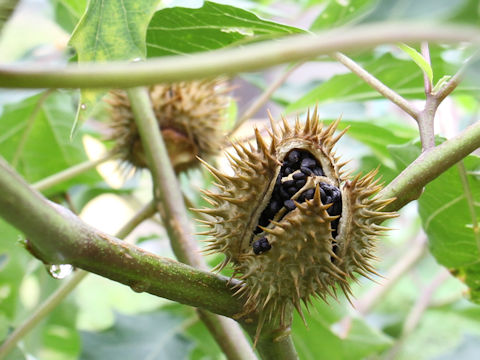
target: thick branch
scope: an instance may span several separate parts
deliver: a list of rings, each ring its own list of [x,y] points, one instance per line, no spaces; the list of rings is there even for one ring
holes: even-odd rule
[[[20,340],[60,304],[77,286],[89,273],[82,270],[76,270],[68,279],[64,280],[60,286],[43,302],[37,307],[33,313],[12,332],[0,347],[0,359],[3,359],[16,345]],[[144,220],[154,215],[156,211],[154,203],[151,202],[144,207],[129,221],[119,230],[116,236],[120,238],[124,238],[140,224]]]
[[[480,121],[466,128],[462,133],[438,146],[423,153],[387,186],[380,192],[379,196],[386,199],[395,197],[397,199],[387,206],[386,210],[398,210],[408,203],[418,198],[421,194],[423,187],[459,161],[475,150],[480,147]]]
[[[208,272],[194,269],[178,262],[149,253],[135,246],[124,243],[109,235],[99,232],[87,225],[66,209],[50,202],[37,192],[31,189],[28,184],[0,157],[0,189],[3,194],[0,198],[0,215],[26,235],[29,250],[45,263],[56,264],[66,263],[97,274],[129,286],[136,291],[146,292],[185,304],[206,309],[212,312],[230,317],[242,311],[243,305],[238,299],[233,297],[227,283],[228,279]]]
[[[480,43],[480,31],[475,26],[433,25],[404,23],[364,25],[346,29],[338,29],[317,35],[297,35],[249,45],[239,48],[217,50],[188,56],[171,56],[134,63],[121,62],[104,64],[91,64],[55,66],[46,69],[44,64],[23,66],[9,65],[0,66],[0,87],[15,88],[125,88],[144,85],[151,85],[163,82],[170,82],[233,74],[240,72],[253,71],[284,63],[299,61],[339,51],[343,52],[370,47],[385,43],[400,42],[438,41],[454,43],[463,42]]]

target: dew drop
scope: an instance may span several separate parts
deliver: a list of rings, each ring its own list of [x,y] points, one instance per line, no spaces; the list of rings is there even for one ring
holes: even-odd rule
[[[53,278],[58,279],[63,279],[70,275],[73,271],[73,266],[68,264],[62,264],[58,265],[55,265],[47,266],[47,270],[48,272]]]
[[[132,283],[130,286],[132,290],[138,293],[140,293],[146,291],[150,286],[150,282],[146,281],[139,281]]]

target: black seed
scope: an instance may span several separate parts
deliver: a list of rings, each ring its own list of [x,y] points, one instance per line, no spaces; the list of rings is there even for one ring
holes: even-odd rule
[[[318,176],[324,176],[324,173],[321,167],[316,167],[313,169],[313,173]]]
[[[301,167],[300,169],[302,173],[303,173],[308,176],[312,175],[313,174],[312,170],[307,167]]]
[[[263,237],[258,240],[257,240],[252,244],[253,250],[256,255],[258,255],[271,249],[271,246],[268,241],[265,237]]]
[[[280,173],[279,173],[276,179],[276,185],[281,185],[281,181],[282,177]]]
[[[326,195],[324,190],[320,187],[319,189],[320,191],[320,195],[322,203],[322,204],[326,204]]]
[[[281,187],[280,189],[279,187],[279,193],[282,199],[284,200],[290,198],[289,194],[288,193],[285,188]]]
[[[301,161],[301,165],[299,166],[304,167],[310,168],[312,169],[317,165],[315,160],[310,158],[306,158]]]
[[[295,194],[298,190],[297,187],[293,186],[289,188],[288,187],[287,191],[290,195],[291,196]]]
[[[288,154],[287,159],[287,160],[290,164],[294,164],[297,163],[300,159],[300,154],[297,150],[293,150]]]
[[[307,158],[311,158],[313,157],[312,154],[311,154],[307,151],[303,150],[302,149],[300,154],[302,159]]]
[[[305,191],[301,194],[306,198],[304,199],[313,199],[315,193],[315,189],[309,189]]]
[[[296,208],[293,200],[289,199],[289,200],[284,201],[284,206],[288,209],[286,210],[291,211],[294,210]]]
[[[293,170],[289,167],[285,167],[287,168],[283,169],[283,175],[286,176],[287,176],[293,172]]]
[[[306,178],[306,174],[305,174],[301,172],[297,172],[293,174],[292,178],[295,180],[302,180]]]
[[[295,183],[295,181],[293,180],[287,180],[283,182],[282,185],[284,188],[288,188],[294,185]]]
[[[296,189],[300,189],[306,184],[306,180],[297,180],[295,183],[295,186],[298,188]]]
[[[270,212],[274,215],[280,210],[282,206],[280,202],[276,200],[272,200],[269,205]]]
[[[327,213],[331,216],[333,216],[340,215],[342,211],[342,202],[340,201],[335,201],[332,206],[328,209],[327,208]]]

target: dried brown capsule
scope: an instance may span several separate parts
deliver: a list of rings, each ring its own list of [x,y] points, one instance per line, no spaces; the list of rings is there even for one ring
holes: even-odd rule
[[[294,306],[302,316],[301,301],[307,304],[312,296],[326,300],[328,295],[335,296],[338,287],[348,296],[350,292],[349,281],[357,273],[367,277],[374,271],[369,262],[374,257],[375,237],[387,230],[379,224],[397,214],[380,211],[390,200],[384,200],[374,197],[381,187],[374,178],[377,172],[373,171],[363,177],[357,176],[350,180],[342,170],[344,163],[340,163],[332,149],[345,130],[334,136],[339,120],[326,128],[322,128],[315,111],[302,125],[297,119],[294,127],[290,127],[284,119],[281,131],[276,129],[272,120],[271,142],[268,146],[256,129],[256,148],[238,143],[233,145],[237,156],[227,154],[235,175],[227,175],[204,163],[217,180],[218,192],[205,192],[206,199],[212,204],[212,208],[198,210],[211,216],[213,221],[205,221],[211,229],[203,234],[211,236],[207,251],[224,253],[227,258],[218,266],[219,270],[231,262],[236,276],[243,281],[236,292],[246,298],[245,313],[256,311],[261,313],[260,321],[279,315],[283,325],[289,307]]]
[[[192,167],[198,164],[197,156],[204,158],[218,153],[223,146],[224,136],[223,131],[226,109],[229,104],[229,98],[226,94],[229,90],[223,80],[205,80],[199,81],[155,85],[149,88],[149,92],[154,112],[163,135],[171,161],[177,173]],[[147,168],[147,163],[136,124],[126,92],[118,90],[112,92],[108,101],[112,109],[111,133],[107,140],[115,140],[115,148],[125,162],[137,168]]]

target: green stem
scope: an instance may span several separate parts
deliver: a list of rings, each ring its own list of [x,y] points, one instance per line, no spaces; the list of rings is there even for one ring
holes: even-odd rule
[[[182,262],[198,268],[207,268],[203,258],[199,256],[199,251],[193,238],[192,227],[184,203],[182,192],[169,158],[168,153],[159,128],[157,120],[153,111],[147,88],[133,88],[127,90],[131,105],[152,176],[157,207],[162,218],[163,223],[169,236],[171,245],[178,260]]]
[[[29,332],[54,309],[66,298],[89,273],[82,270],[77,270],[67,279],[38,307],[35,310],[26,320],[15,329],[0,347],[0,360],[4,358],[28,332]],[[153,200],[144,207],[128,222],[119,230],[116,236],[121,239],[125,238],[132,231],[142,222],[146,219],[154,215],[156,211]]]
[[[277,64],[301,61],[321,55],[367,48],[386,43],[399,42],[409,43],[423,41],[444,42],[448,43],[469,42],[476,44],[480,43],[480,31],[475,26],[413,24],[409,23],[377,23],[348,28],[338,29],[316,35],[308,34],[297,35],[248,45],[238,48],[216,50],[189,56],[171,56],[148,60],[142,63],[120,62],[58,66],[47,67],[28,64],[28,68],[15,65],[0,65],[0,87],[11,88],[125,88],[144,85],[151,85],[164,82],[171,82],[217,76],[223,74],[229,75],[241,72],[260,70]]]
[[[193,237],[192,229],[185,205],[182,192],[169,158],[166,146],[163,140],[150,100],[147,88],[133,88],[127,90],[139,132],[152,176],[157,207],[162,219],[164,226],[167,231],[173,251],[178,260],[200,269],[206,270],[208,268],[203,258],[200,254]],[[238,325],[234,321],[229,321],[199,308],[200,318],[204,320],[209,330],[229,359],[237,359],[250,360],[256,358],[249,344]]]
[[[390,211],[400,209],[408,203],[418,198],[421,194],[423,187],[459,161],[475,150],[480,147],[480,121],[465,129],[462,133],[436,147],[424,152],[379,193],[379,197],[386,199],[391,198],[396,198],[395,200],[384,209]]]
[[[74,177],[94,168],[100,164],[114,158],[116,154],[112,152],[108,152],[103,156],[95,160],[89,160],[75,165],[62,171],[45,178],[31,185],[33,188],[39,191],[43,191],[65,181],[69,180]]]
[[[39,193],[31,189],[25,181],[0,156],[0,192],[0,216],[24,233],[27,239],[27,248],[38,258],[48,264],[69,264],[129,286],[136,291],[143,291],[178,302],[196,307],[200,307],[215,313],[230,317],[242,311],[243,303],[237,298],[233,297],[233,293],[227,285],[227,278],[204,271],[195,269],[167,258],[157,256],[133,245],[123,243],[116,238],[98,231],[86,224],[66,209],[49,201]]]

